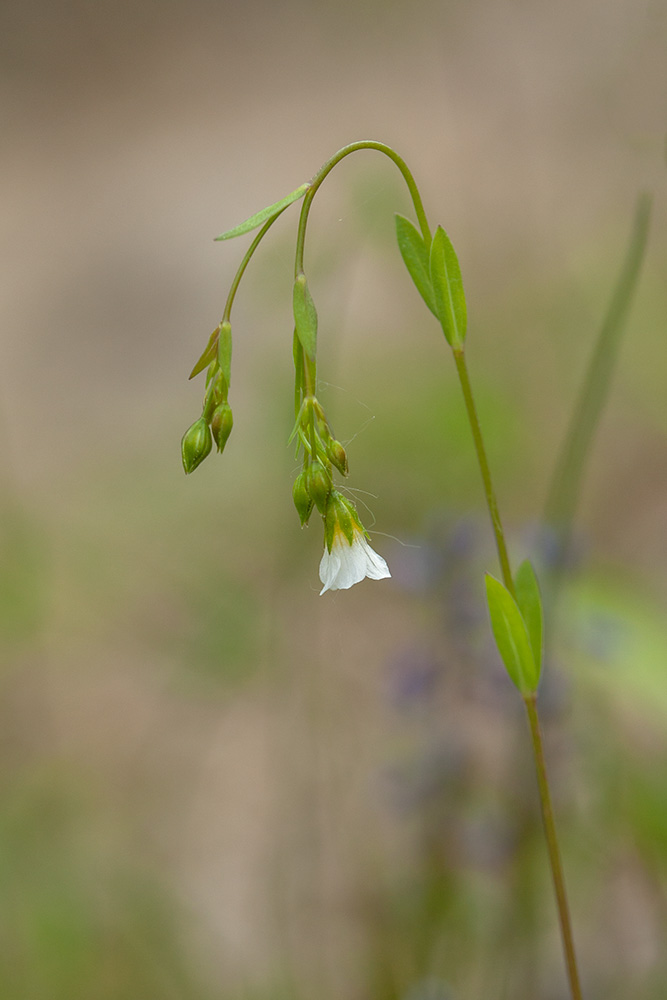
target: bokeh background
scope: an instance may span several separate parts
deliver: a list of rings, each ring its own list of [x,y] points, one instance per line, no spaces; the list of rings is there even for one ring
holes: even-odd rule
[[[335,149],[359,137],[386,140],[409,161],[433,224],[445,224],[461,259],[469,306],[469,359],[512,551],[550,569],[542,513],[559,446],[626,248],[638,194],[654,195],[649,249],[578,510],[575,553],[552,634],[542,713],[587,998],[659,1000],[667,983],[667,273],[666,264],[667,5],[664,0],[314,2],[4,0],[0,5],[2,334],[0,340],[0,994],[10,1000],[451,1000],[567,997],[522,709],[491,650],[482,593],[483,572],[496,566],[462,405],[445,342],[405,274],[393,238],[393,212],[411,212],[398,172],[376,152],[351,157],[330,176],[313,209],[306,262],[320,317],[320,397],[347,451],[372,541],[391,563],[393,580],[318,597],[319,526],[301,532],[292,505],[291,276],[296,209],[283,216],[254,260],[237,298],[232,395],[236,426],[223,458],[211,458],[187,481],[180,466],[179,437],[199,412],[202,386],[186,377],[217,321],[244,243],[213,244],[212,237],[307,180]]]

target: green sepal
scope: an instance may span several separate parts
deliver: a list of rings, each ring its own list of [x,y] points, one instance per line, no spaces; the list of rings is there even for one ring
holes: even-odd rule
[[[220,327],[219,325],[213,332],[210,337],[206,348],[195,365],[189,376],[189,380],[193,378],[206,368],[216,357]]]
[[[295,279],[293,294],[293,307],[296,331],[299,340],[309,360],[315,361],[317,342],[317,313],[308,287],[305,275],[302,271]]]
[[[339,495],[335,489],[330,494],[328,501],[323,517],[324,525],[325,544],[329,553],[331,552],[337,519],[335,498]]]
[[[325,540],[329,553],[331,550],[336,528],[341,529],[350,546],[354,543],[355,525],[359,525],[358,516],[354,507],[338,490],[332,489],[329,495],[324,514],[325,520]]]
[[[536,692],[539,681],[539,673],[527,627],[517,603],[505,586],[491,575],[486,574],[487,599],[492,628],[497,647],[510,678],[523,696],[531,695]]]
[[[447,342],[455,349],[461,349],[465,338],[467,321],[466,304],[459,262],[452,244],[442,227],[438,226],[431,245],[429,267],[437,315],[440,320]]]
[[[218,405],[227,398],[228,389],[224,375],[219,369],[216,361],[216,367],[212,377],[208,379],[208,384],[203,406],[202,415],[206,422],[210,424],[213,412]]]
[[[225,378],[227,388],[229,388],[231,381],[232,332],[231,324],[227,319],[220,324],[217,351],[217,358],[219,366]]]
[[[291,204],[301,198],[311,185],[307,181],[294,191],[275,203],[263,209],[235,227],[224,232],[215,238],[215,242],[231,239],[249,232],[259,227],[271,218],[278,215]]]
[[[429,254],[429,248],[422,236],[410,220],[397,213],[395,217],[397,239],[400,252],[407,269],[416,287],[429,309],[438,317],[430,275]]]
[[[514,579],[517,603],[526,626],[537,671],[537,682],[541,674],[543,650],[543,610],[539,585],[531,563],[527,559],[520,564]]]

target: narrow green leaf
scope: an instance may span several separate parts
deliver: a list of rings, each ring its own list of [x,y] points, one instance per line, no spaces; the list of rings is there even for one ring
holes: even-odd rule
[[[499,653],[510,677],[522,695],[533,694],[537,688],[539,677],[526,625],[516,602],[505,586],[491,575],[487,574],[486,579],[487,598],[492,628]]]
[[[226,381],[227,388],[229,388],[231,380],[232,331],[230,322],[226,320],[220,324],[217,353],[218,363]]]
[[[294,284],[293,297],[293,307],[296,331],[299,340],[307,356],[311,361],[315,360],[317,341],[317,315],[314,303],[310,294],[305,275],[302,271],[297,277]]]
[[[515,586],[517,598],[517,602],[527,629],[537,670],[537,681],[541,672],[543,648],[543,611],[539,585],[531,563],[526,559],[519,567],[515,575]]]
[[[306,182],[294,191],[275,203],[263,209],[235,227],[224,232],[215,238],[216,241],[228,240],[246,233],[258,228],[272,217],[276,216],[291,204],[301,198],[310,187],[310,183]]]
[[[202,371],[216,358],[219,332],[221,331],[219,325],[213,332],[210,337],[206,348],[195,365],[188,379],[192,379]]]
[[[397,239],[400,252],[407,269],[416,287],[429,309],[438,317],[431,281],[429,265],[429,249],[422,236],[410,220],[399,214],[395,214]]]
[[[441,322],[446,339],[454,349],[461,348],[465,339],[467,321],[466,304],[459,262],[452,244],[442,227],[438,226],[431,245],[429,266],[437,315]]]
[[[609,395],[621,345],[627,326],[631,306],[636,293],[647,249],[651,211],[651,197],[642,193],[637,202],[635,216],[625,258],[615,284],[584,378],[571,414],[565,438],[562,444],[553,474],[544,515],[546,523],[555,528],[557,533],[559,569],[565,566],[572,536],[573,523],[579,502],[584,479],[598,427]]]

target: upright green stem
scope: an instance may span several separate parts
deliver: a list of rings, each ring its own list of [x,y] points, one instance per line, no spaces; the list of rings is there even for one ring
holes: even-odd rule
[[[556,831],[548,779],[546,769],[542,738],[536,700],[536,695],[523,697],[524,703],[529,723],[539,791],[543,824],[560,920],[560,927],[570,989],[573,1000],[582,1000],[582,996],[576,960],[571,922],[562,864]]]
[[[468,373],[463,349],[454,349],[453,353],[460,381],[484,486],[485,494],[493,529],[504,583],[511,594],[515,597],[515,590],[508,553],[487,457]]]
[[[564,953],[572,1000],[582,1000],[573,941],[572,929],[563,871],[556,831],[537,708],[536,695],[523,696],[529,723],[545,836],[555,892]],[[471,428],[495,538],[504,583],[509,592],[516,597],[507,548],[473,395],[463,349],[454,349],[453,353]]]

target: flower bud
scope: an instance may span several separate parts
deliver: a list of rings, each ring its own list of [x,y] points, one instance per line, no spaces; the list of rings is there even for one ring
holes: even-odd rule
[[[333,439],[328,443],[327,450],[329,459],[336,468],[343,476],[347,476],[349,470],[346,452],[341,443]]]
[[[307,486],[307,474],[304,469],[299,475],[295,481],[293,487],[293,498],[295,506],[299,516],[302,527],[306,525],[312,512],[314,504],[313,500],[309,494]]]
[[[219,454],[223,451],[227,441],[231,433],[233,425],[233,417],[231,408],[228,402],[225,400],[216,408],[212,416],[211,423],[211,429]]]
[[[324,466],[322,462],[315,460],[309,466],[307,472],[307,481],[308,493],[321,513],[325,512],[327,501],[332,489],[332,482],[330,474]]]
[[[208,455],[212,448],[211,432],[203,416],[193,423],[183,436],[181,444],[183,466],[186,474],[192,473]]]

